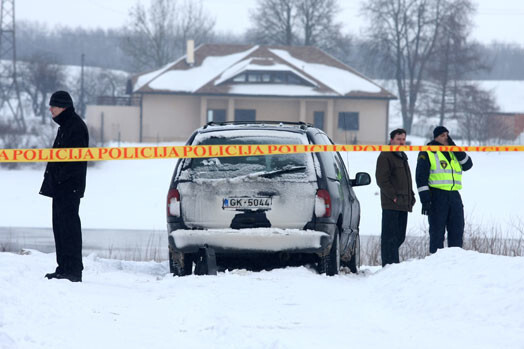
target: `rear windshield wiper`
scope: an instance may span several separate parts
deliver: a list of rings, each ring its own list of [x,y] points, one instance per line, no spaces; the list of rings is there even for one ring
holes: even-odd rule
[[[269,178],[280,175],[286,173],[298,172],[306,169],[306,166],[297,166],[293,167],[290,167],[272,171],[262,173],[258,176],[262,177]]]

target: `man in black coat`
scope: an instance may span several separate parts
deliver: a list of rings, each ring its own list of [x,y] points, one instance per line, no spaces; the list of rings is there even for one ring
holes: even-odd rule
[[[407,156],[404,152],[381,152],[377,160],[376,171],[376,179],[377,183],[380,188],[382,212],[381,251],[382,266],[394,263],[399,263],[399,249],[405,240],[408,214],[415,203],[415,195],[412,189],[412,179]],[[390,133],[390,145],[406,145],[406,131],[402,129],[396,129]]]
[[[464,214],[463,205],[459,191],[462,187],[462,171],[468,171],[473,165],[471,158],[464,152],[419,152],[417,163],[416,174],[416,181],[422,207],[422,215],[428,215],[430,240],[430,254],[444,247],[445,231],[448,230],[448,247],[462,247],[463,243],[464,221]],[[444,126],[437,126],[433,132],[434,140],[427,144],[440,146],[445,145],[456,146],[448,131]]]
[[[46,168],[40,194],[53,198],[52,204],[53,228],[58,266],[55,272],[44,275],[49,279],[65,279],[75,282],[81,282],[83,266],[82,261],[82,243],[81,224],[79,214],[79,205],[85,191],[87,162],[49,162]],[[52,148],[73,148],[88,147],[89,143],[88,131],[84,122],[75,112],[71,96],[66,91],[57,91],[52,95],[49,103],[53,121],[60,125]]]

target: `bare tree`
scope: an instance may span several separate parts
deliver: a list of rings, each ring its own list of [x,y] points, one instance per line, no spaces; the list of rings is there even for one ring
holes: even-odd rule
[[[251,40],[261,44],[296,45],[314,45],[326,49],[334,48],[348,37],[341,34],[341,24],[334,21],[339,8],[337,0],[258,0],[257,7],[251,16],[255,26],[247,33]]]
[[[148,10],[138,2],[129,12],[129,21],[122,44],[122,49],[134,60],[135,68],[139,70],[163,66],[173,58],[174,47],[175,43],[175,29],[174,25],[175,21],[175,2],[168,0],[152,0]]]
[[[35,116],[40,116],[43,124],[47,121],[48,99],[51,93],[63,87],[66,76],[63,66],[56,64],[56,58],[49,54],[41,53],[33,56],[30,61],[25,64],[21,70],[21,85],[22,89],[27,95],[31,103],[32,110]]]
[[[215,24],[215,19],[213,18],[205,11],[201,1],[189,0],[185,0],[179,7],[177,12],[176,29],[176,41],[178,45],[176,46],[179,53],[184,51],[185,47],[186,41],[190,39],[194,40],[196,44],[205,42],[212,37]]]
[[[497,133],[504,131],[505,126],[492,116],[498,109],[492,92],[481,89],[478,85],[470,83],[463,83],[458,86],[457,91],[457,116],[462,134],[463,138],[467,140],[468,144],[471,145],[473,141],[477,141],[481,144],[485,144],[488,139],[501,136]]]
[[[468,39],[472,25],[472,19],[475,9],[470,0],[454,0],[449,2],[443,15],[442,25],[436,45],[434,57],[428,69],[429,93],[432,94],[433,100],[428,111],[430,115],[439,115],[439,124],[442,125],[446,116],[456,117],[456,90],[457,82],[464,79],[468,74],[487,68],[482,62],[476,45],[469,43]]]
[[[296,0],[258,0],[256,11],[251,13],[251,18],[254,23],[254,27],[248,35],[252,37],[257,42],[263,44],[268,44],[293,45],[296,41],[295,25],[297,13]]]
[[[341,24],[334,21],[335,16],[340,10],[337,0],[299,0],[297,3],[297,16],[303,36],[302,39],[303,44],[307,46],[312,45],[322,47],[327,43],[332,41],[341,31]]]
[[[152,0],[151,4],[147,11],[139,2],[132,8],[129,15],[128,29],[124,28],[125,34],[121,44],[123,50],[133,59],[135,71],[156,68],[162,66],[175,59],[185,45],[185,40],[191,38],[198,44],[204,41],[211,36],[215,22],[203,9],[201,1],[194,1],[186,0],[180,4],[174,0]]]
[[[125,95],[125,91],[127,76],[128,75],[104,69],[89,67],[85,69],[84,80],[84,94],[86,103],[95,103],[98,96],[108,96],[115,97]],[[80,76],[78,76],[76,80],[72,84],[73,88],[71,90],[72,94],[78,96],[80,95]]]
[[[404,128],[410,134],[417,105],[417,101],[428,66],[429,62],[432,57],[441,26],[443,9],[446,4],[446,0],[370,0],[362,6],[362,11],[371,23],[367,29],[370,38],[378,47],[377,51],[383,54],[383,63],[390,66],[395,77],[400,102]]]

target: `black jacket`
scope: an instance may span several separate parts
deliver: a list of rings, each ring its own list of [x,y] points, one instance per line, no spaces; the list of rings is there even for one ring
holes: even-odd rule
[[[41,195],[52,197],[56,197],[62,195],[71,195],[79,197],[83,197],[85,189],[86,181],[87,162],[49,162],[46,167],[43,183],[40,192]],[[75,112],[74,108],[72,107],[66,109],[52,120],[60,125],[52,148],[73,148],[88,147],[89,143],[88,129],[85,123]]]
[[[381,204],[383,209],[412,212],[412,208],[415,203],[415,196],[412,187],[412,180],[407,155],[403,152],[381,152],[377,160],[376,171],[376,180],[381,192]]]
[[[419,153],[417,161],[416,176],[416,182],[422,204],[431,200],[431,194],[429,189],[424,189],[429,187],[430,163],[427,152],[424,151]],[[454,155],[461,165],[463,171],[468,171],[473,166],[472,159],[464,152],[454,152]],[[433,140],[426,145],[432,145],[443,146],[439,142]],[[451,162],[450,152],[443,152],[443,155]],[[432,189],[433,190],[439,190],[437,189]]]

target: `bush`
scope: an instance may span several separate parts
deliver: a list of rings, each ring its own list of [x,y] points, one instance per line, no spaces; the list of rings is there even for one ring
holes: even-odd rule
[[[513,223],[513,229],[518,233],[511,235],[505,234],[499,226],[491,224],[476,224],[469,223],[465,226],[463,249],[470,250],[488,254],[510,256],[524,256],[524,221],[518,218],[517,222]],[[405,241],[399,250],[400,260],[403,261],[411,259],[422,259],[429,255],[429,232],[427,227],[422,227],[423,235],[414,233],[408,234]],[[362,265],[381,266],[381,240],[379,236],[369,236],[361,252],[361,259]],[[444,244],[447,246],[447,239]]]

